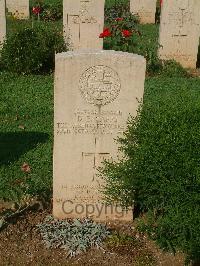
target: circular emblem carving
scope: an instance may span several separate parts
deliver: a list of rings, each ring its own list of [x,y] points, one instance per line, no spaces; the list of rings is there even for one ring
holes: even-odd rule
[[[121,86],[119,77],[116,71],[115,71],[109,67],[105,66],[93,66],[85,71],[82,75],[80,79],[80,83],[79,84],[81,93],[83,97],[87,102],[91,104],[100,106],[108,104],[114,101],[118,96],[119,95]]]

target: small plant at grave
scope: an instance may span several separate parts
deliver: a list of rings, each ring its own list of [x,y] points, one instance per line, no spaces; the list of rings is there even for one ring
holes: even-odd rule
[[[34,73],[46,73],[51,72],[54,68],[55,52],[62,52],[67,50],[62,34],[56,29],[50,29],[39,24],[32,28],[23,28],[9,36],[4,43],[1,53],[1,63],[4,69],[13,72],[25,74]]]
[[[115,247],[127,245],[136,245],[138,246],[140,244],[138,240],[135,237],[124,234],[121,234],[117,232],[115,233],[114,233],[107,238],[106,245],[109,247],[113,247],[113,246]]]
[[[89,248],[94,247],[99,248],[102,246],[102,242],[106,239],[109,234],[109,232],[105,226],[101,224],[98,224],[88,219],[81,220],[77,219],[71,221],[54,219],[52,216],[48,216],[45,220],[43,224],[36,225],[38,228],[42,236],[44,242],[47,248],[61,248],[67,251],[67,256],[72,257],[87,251]]]
[[[131,23],[131,15],[128,17],[118,17],[111,21],[113,22],[108,24],[111,26],[105,28],[103,32],[100,34],[99,38],[104,38],[104,49],[107,50],[113,50],[127,52],[134,52],[134,48],[136,45],[135,39],[135,35],[141,35],[141,34],[137,29],[134,23]]]

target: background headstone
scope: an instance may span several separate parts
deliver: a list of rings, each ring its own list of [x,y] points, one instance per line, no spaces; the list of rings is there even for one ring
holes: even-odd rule
[[[6,36],[6,23],[5,8],[5,0],[0,0],[0,47],[1,49],[1,44],[2,44]]]
[[[86,48],[95,49],[103,49],[103,40],[98,37],[103,30],[104,22],[104,0],[63,0],[63,24],[65,41],[69,44],[71,50]]]
[[[130,0],[130,9],[131,13],[138,16],[141,24],[151,24],[155,23],[156,5],[157,0]]]
[[[12,13],[13,16],[18,19],[25,19],[29,18],[29,0],[6,0],[6,7],[9,13]]]
[[[53,213],[55,217],[62,218],[68,217],[73,218],[79,217],[80,218],[90,215],[97,220],[112,220],[116,219],[127,220],[132,220],[132,212],[123,212],[119,206],[113,206],[108,207],[103,204],[99,190],[103,183],[97,175],[97,169],[101,164],[102,160],[107,159],[116,158],[118,154],[118,149],[117,144],[114,140],[125,130],[127,121],[129,114],[136,115],[136,111],[138,107],[138,102],[143,96],[146,63],[142,56],[120,52],[110,51],[83,51],[78,51],[56,54],[55,79],[55,92],[54,143],[54,196]]]
[[[198,51],[199,41],[200,23],[199,19],[200,15],[200,0],[173,0],[175,1],[168,0],[164,0],[162,6],[161,17],[159,42],[160,46],[159,51],[159,56],[161,59],[168,60],[173,59],[180,63],[183,67],[192,68],[196,68],[197,57]]]

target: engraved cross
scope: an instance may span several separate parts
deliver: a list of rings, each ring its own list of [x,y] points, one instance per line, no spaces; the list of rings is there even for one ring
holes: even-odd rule
[[[108,77],[108,74],[104,71],[103,70],[102,76],[96,80],[93,84],[95,88],[97,87],[98,95],[97,100],[101,101],[103,98],[103,94],[104,94],[108,93],[111,88],[112,84],[112,82],[107,78],[112,76],[109,75]],[[97,83],[97,86],[96,85]]]
[[[82,152],[82,160],[86,159],[87,158],[91,158],[92,162],[92,166],[94,171],[93,172],[92,182],[93,181],[95,180],[96,172],[96,171],[100,165],[103,160],[110,158],[110,153],[106,152],[101,152],[96,151],[92,152]],[[95,142],[96,144],[96,140],[95,138]]]

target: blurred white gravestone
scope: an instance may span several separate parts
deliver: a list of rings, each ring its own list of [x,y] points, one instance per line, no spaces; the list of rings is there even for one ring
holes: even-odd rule
[[[53,213],[56,218],[77,218],[90,217],[96,220],[132,220],[132,211],[125,211],[119,206],[113,204],[108,206],[103,203],[101,194],[99,190],[102,186],[103,182],[97,174],[99,166],[104,159],[116,159],[119,154],[117,143],[114,139],[121,135],[126,128],[126,123],[130,114],[135,116],[139,105],[138,101],[143,98],[146,63],[142,56],[120,52],[111,51],[89,50],[80,50],[78,51],[56,54],[54,104],[55,108],[54,119],[54,180]]]
[[[0,0],[0,49],[1,47],[3,42],[6,36],[6,22],[5,7],[5,0]]]
[[[29,12],[29,0],[6,0],[6,7],[8,11],[8,12],[12,14],[12,16],[18,19],[28,19],[30,15]]]
[[[162,5],[159,42],[160,46],[159,51],[159,57],[165,60],[169,60],[173,59],[178,62],[184,67],[189,68],[196,68],[197,57],[198,51],[199,42],[200,24],[199,18],[200,18],[200,0],[173,0],[175,1],[168,0],[164,0]]]
[[[155,23],[156,5],[157,0],[130,0],[130,10],[133,15],[137,15],[139,17],[141,25],[142,24],[153,24]]]
[[[103,30],[104,24],[104,6],[105,0],[63,0],[63,26],[65,42],[69,44],[70,50],[83,49],[103,49],[103,40],[99,36]]]

